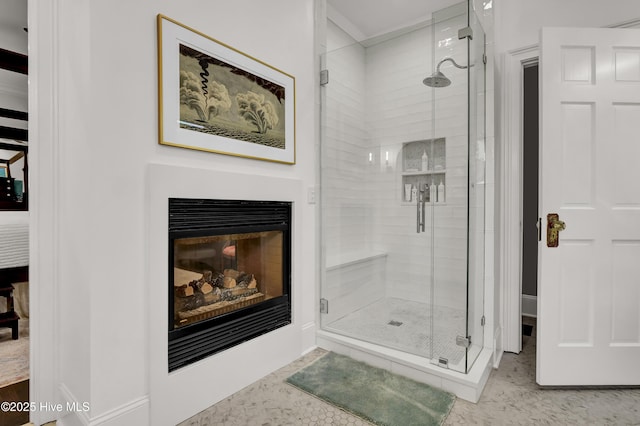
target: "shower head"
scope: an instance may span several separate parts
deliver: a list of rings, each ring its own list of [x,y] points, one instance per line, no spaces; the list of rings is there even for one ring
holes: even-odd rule
[[[436,88],[449,86],[451,84],[451,80],[444,75],[440,70],[440,67],[444,62],[449,61],[456,67],[462,69],[468,68],[468,66],[462,66],[458,64],[451,57],[446,57],[440,61],[437,65],[436,70],[431,76],[424,79],[422,83],[427,86]]]
[[[436,88],[449,86],[452,81],[439,71],[435,71],[431,76],[424,79],[422,83],[427,86]]]

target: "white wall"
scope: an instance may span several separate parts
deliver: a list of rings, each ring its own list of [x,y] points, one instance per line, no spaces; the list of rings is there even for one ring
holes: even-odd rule
[[[38,321],[44,343],[51,332],[55,359],[34,359],[36,392],[43,398],[91,403],[91,412],[67,415],[62,424],[146,424],[155,407],[153,399],[149,400],[149,291],[166,291],[166,283],[149,282],[148,266],[150,242],[147,230],[149,203],[148,166],[155,163],[232,173],[250,177],[258,175],[297,180],[304,189],[314,185],[315,75],[313,1],[279,0],[266,3],[248,0],[226,1],[147,2],[58,0],[49,4],[30,1],[33,73],[32,78],[34,175],[34,240],[40,243],[32,257],[34,287],[39,289],[36,304],[44,309]],[[289,166],[158,145],[156,34],[156,15],[160,12],[296,77],[296,116],[297,164]],[[299,202],[300,220],[308,225],[295,239],[294,322],[301,343],[294,353],[285,353],[265,364],[274,369],[313,346],[315,265],[314,206]],[[250,383],[264,373],[264,366],[243,375],[242,383]],[[241,383],[215,384],[226,396],[237,390]],[[256,177],[250,187],[258,198],[262,193],[260,177]],[[50,351],[37,342],[33,348],[43,356]],[[54,413],[38,413],[41,422],[58,416]],[[199,410],[218,401],[200,401]],[[226,185],[223,179],[209,185]],[[300,194],[291,194],[300,201]]]
[[[624,22],[640,17],[639,6],[637,0],[614,0],[606,2],[600,1],[568,0],[557,1],[553,0],[542,0],[533,2],[526,0],[494,0],[496,11],[496,44],[500,46],[500,51],[507,51],[538,43],[539,31],[542,26],[557,27],[565,26],[574,27],[602,27]]]

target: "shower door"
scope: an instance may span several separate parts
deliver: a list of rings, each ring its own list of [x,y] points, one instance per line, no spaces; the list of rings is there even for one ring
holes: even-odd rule
[[[485,88],[484,33],[470,4],[464,2],[434,13],[432,23],[434,46],[433,51],[434,75],[444,76],[448,81],[431,89],[433,102],[432,115],[434,138],[444,137],[446,141],[446,170],[445,203],[433,207],[433,270],[433,294],[430,300],[430,309],[433,313],[433,362],[459,372],[467,373],[483,346],[484,262],[485,198],[485,122],[484,96]]]
[[[485,264],[486,184],[486,112],[485,108],[486,78],[485,34],[472,7],[472,2],[469,2],[467,15],[468,25],[473,36],[466,39],[468,60],[473,66],[468,69],[468,80],[467,93],[469,109],[468,132],[468,213],[469,217],[467,230],[468,234],[467,275],[467,309],[466,334],[468,338],[468,346],[466,346],[466,372],[470,369],[480,353],[484,345],[484,292]]]
[[[321,88],[320,198],[322,256],[321,261],[321,326],[323,330],[423,357],[426,362],[464,373],[468,371],[483,345],[484,243],[484,35],[467,3],[463,2],[433,14],[433,19],[427,23],[358,44],[333,22],[328,21],[327,52],[322,59],[324,69],[328,70],[328,81]],[[437,70],[443,75],[433,85]]]
[[[321,326],[325,330],[430,359],[431,351],[429,299],[431,294],[431,212],[426,207],[424,232],[417,233],[417,199],[428,175],[422,172],[422,155],[431,156],[431,93],[421,82],[431,67],[431,30],[424,25],[409,32],[366,45],[357,43],[329,20],[327,53],[323,58],[323,68],[328,69],[328,83],[321,88],[321,208],[322,276],[321,297],[325,313],[321,314]]]

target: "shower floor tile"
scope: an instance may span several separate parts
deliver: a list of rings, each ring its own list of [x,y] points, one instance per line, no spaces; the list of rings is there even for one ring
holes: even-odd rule
[[[465,335],[465,316],[464,311],[445,307],[435,307],[433,329],[432,328],[429,304],[396,298],[383,298],[357,311],[351,313],[327,325],[326,329],[343,335],[433,359],[447,358],[450,368],[464,360],[465,348],[456,345],[456,335]],[[433,340],[433,352],[430,351]],[[431,338],[432,332],[435,338]]]

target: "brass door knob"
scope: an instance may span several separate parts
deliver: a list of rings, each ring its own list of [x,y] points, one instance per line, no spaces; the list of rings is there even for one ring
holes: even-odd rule
[[[558,247],[559,243],[559,232],[565,229],[566,227],[565,223],[559,219],[559,215],[556,213],[551,213],[547,215],[547,247]]]

